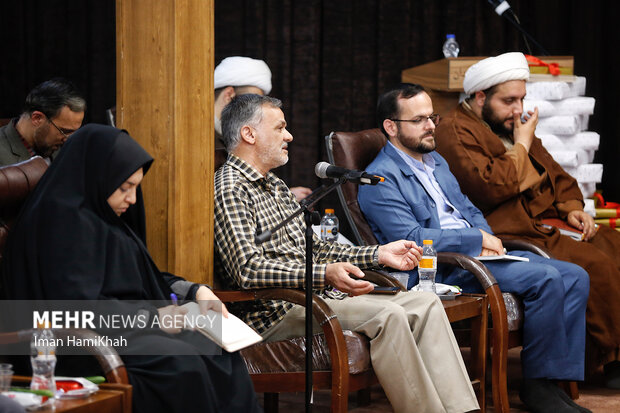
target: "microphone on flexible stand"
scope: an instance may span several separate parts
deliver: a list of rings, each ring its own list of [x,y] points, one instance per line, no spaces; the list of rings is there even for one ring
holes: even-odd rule
[[[318,162],[315,167],[315,173],[318,177],[323,179],[328,178],[339,179],[343,177],[348,181],[353,183],[357,183],[361,185],[367,184],[368,185],[375,185],[385,180],[385,178],[376,175],[368,174],[367,172],[363,171],[352,170],[332,165],[326,162]]]
[[[534,45],[538,47],[543,55],[549,55],[549,52],[539,43],[522,27],[518,17],[514,12],[509,4],[506,0],[487,0],[489,4],[493,7],[495,12],[500,16],[504,17],[512,24],[522,33],[525,44],[530,55],[533,55],[532,51],[529,44],[528,39],[530,39]]]
[[[496,0],[487,0],[489,3],[494,9],[496,13],[500,16],[501,16],[508,11],[510,11],[510,13],[514,15],[514,13],[511,8],[511,7],[507,1],[503,0],[504,1]]]

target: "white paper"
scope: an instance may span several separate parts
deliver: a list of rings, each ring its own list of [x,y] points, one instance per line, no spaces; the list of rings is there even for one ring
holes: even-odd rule
[[[518,261],[529,262],[529,258],[506,254],[504,255],[479,256],[475,257],[474,258],[480,261],[484,261],[505,260],[509,260]]]
[[[228,352],[234,352],[256,343],[262,341],[262,337],[240,319],[231,313],[229,313],[228,319],[220,315],[222,314],[209,309],[206,315],[208,319],[214,319],[215,316],[221,318],[221,330],[208,328],[209,323],[203,323],[205,328],[200,327],[195,330],[203,334]],[[190,302],[183,305],[188,311],[188,315],[196,316],[200,314],[199,305],[195,302]]]
[[[222,328],[222,332],[217,329],[211,329],[207,327],[209,323],[205,323],[207,328],[197,328],[196,330],[215,342],[219,346],[231,353],[242,349],[257,343],[263,339],[259,334],[233,314],[228,313],[228,318],[222,317],[221,313],[212,310],[208,310],[206,316],[210,319],[217,317],[221,318]],[[197,303],[193,301],[182,305],[188,310],[186,314],[196,316],[200,314],[200,308]]]

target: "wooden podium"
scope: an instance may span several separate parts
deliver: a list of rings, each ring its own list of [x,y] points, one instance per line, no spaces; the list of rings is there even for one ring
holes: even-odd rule
[[[465,73],[469,67],[487,57],[481,56],[479,57],[468,57],[446,58],[410,68],[403,70],[401,77],[402,81],[408,83],[417,83],[424,87],[433,101],[434,113],[445,114],[457,105],[460,93],[463,92],[463,81]],[[572,56],[541,56],[540,59],[546,62],[553,62],[558,63],[560,67],[565,69],[564,73],[570,75],[573,73],[573,64],[574,60]],[[531,68],[531,73],[543,73],[547,68],[541,67],[539,68]]]

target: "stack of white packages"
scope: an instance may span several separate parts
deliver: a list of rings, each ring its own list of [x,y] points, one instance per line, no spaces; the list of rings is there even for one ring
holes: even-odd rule
[[[600,137],[597,133],[587,131],[589,116],[593,114],[596,99],[589,97],[585,97],[586,77],[577,77],[574,82],[551,81],[547,82],[530,82],[526,84],[527,94],[524,104],[524,111],[533,111],[536,106],[539,111],[539,119],[535,135],[540,138],[543,144],[557,162],[571,175],[577,180],[584,197],[590,197],[595,191],[597,183],[601,182],[602,176],[603,164],[593,164],[594,152],[598,149]]]

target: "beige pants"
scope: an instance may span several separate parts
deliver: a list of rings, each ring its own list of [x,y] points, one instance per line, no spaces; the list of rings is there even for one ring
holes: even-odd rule
[[[478,404],[462,359],[460,351],[440,300],[433,293],[415,292],[402,292],[395,295],[367,295],[337,300],[326,300],[337,316],[343,328],[362,333],[370,338],[372,365],[382,387],[396,412],[460,413],[478,409]],[[278,324],[264,333],[263,337],[269,342],[304,335],[304,308],[296,305]],[[314,331],[321,331],[315,322]]]

